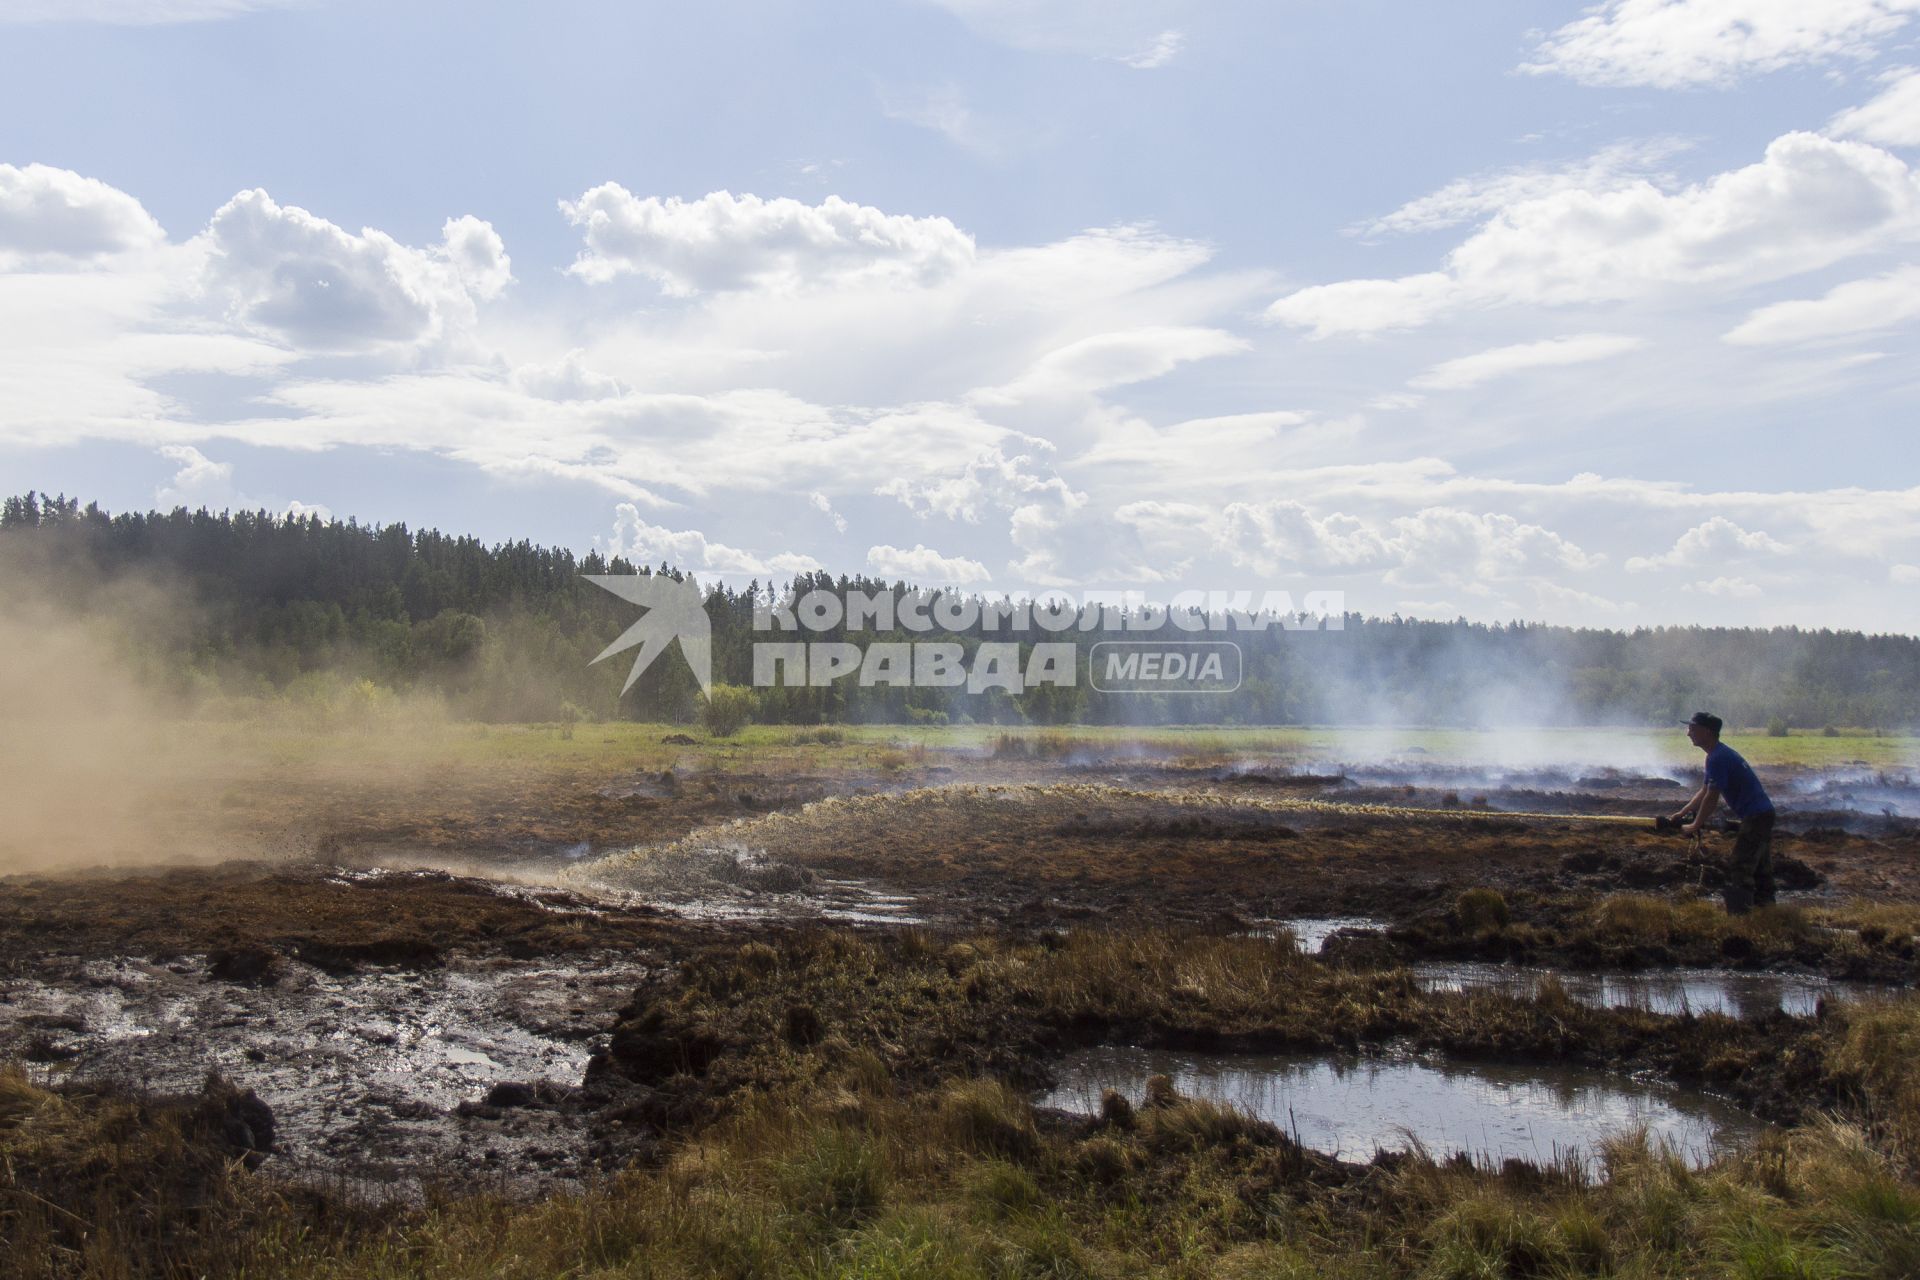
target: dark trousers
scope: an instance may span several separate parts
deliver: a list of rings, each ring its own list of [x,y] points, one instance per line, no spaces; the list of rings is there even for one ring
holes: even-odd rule
[[[1742,820],[1732,850],[1723,897],[1728,915],[1744,914],[1757,905],[1769,905],[1775,902],[1775,888],[1771,867],[1771,837],[1776,816],[1771,812]]]

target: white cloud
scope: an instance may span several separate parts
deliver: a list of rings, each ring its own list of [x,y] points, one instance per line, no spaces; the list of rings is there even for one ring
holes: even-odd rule
[[[881,483],[873,490],[878,496],[893,497],[921,517],[934,515],[967,523],[979,523],[989,510],[1015,510],[1041,503],[1052,503],[1070,509],[1084,503],[1085,495],[1075,493],[1065,480],[1047,470],[1031,453],[1007,454],[1002,446],[996,445],[977,454],[961,468],[916,479],[901,477]],[[1027,440],[1040,451],[1051,447],[1041,440]]]
[[[1724,337],[1727,342],[1740,345],[1762,345],[1803,342],[1873,332],[1894,327],[1920,315],[1920,266],[1908,266],[1877,277],[1843,283],[1817,299],[1789,300],[1757,309]]]
[[[1905,147],[1920,147],[1920,68],[1906,67],[1893,72],[1884,78],[1887,87],[1871,101],[1839,113],[1828,125],[1829,132],[1839,136],[1853,137],[1884,146]]]
[[[1028,399],[1077,395],[1163,377],[1183,363],[1246,351],[1250,343],[1222,330],[1192,327],[1160,326],[1096,334],[1044,354],[1022,377],[1004,387],[977,391],[973,398],[981,403],[999,404]]]
[[[1026,51],[1067,53],[1122,62],[1135,68],[1148,69],[1166,64],[1184,44],[1183,32],[1168,25],[1189,7],[1180,0],[926,0],[951,12],[982,37]]]
[[[1307,288],[1276,301],[1267,316],[1311,331],[1316,338],[1338,333],[1365,334],[1423,324],[1458,306],[1524,304],[1564,305],[1633,299],[1685,287],[1718,286],[1733,290],[1818,269],[1863,253],[1882,251],[1920,239],[1920,176],[1896,157],[1875,147],[1797,131],[1773,140],[1761,161],[1671,193],[1642,180],[1608,191],[1569,189],[1522,201],[1503,210],[1446,256],[1446,270],[1390,280],[1359,280]]]
[[[1896,564],[1889,567],[1889,577],[1892,582],[1901,585],[1920,585],[1920,565],[1906,564]]]
[[[1309,422],[1309,415],[1287,409],[1186,420],[1160,429],[1136,417],[1124,414],[1102,423],[1096,439],[1075,461],[1080,464],[1123,465],[1152,468],[1160,475],[1191,468],[1202,475],[1217,475],[1220,457],[1252,459],[1279,447],[1283,433]]]
[[[1320,514],[1296,500],[1230,502],[1221,507],[1153,500],[1126,503],[1115,510],[1114,521],[1138,533],[1150,552],[1169,558],[1211,552],[1234,565],[1274,579],[1305,573],[1334,576],[1365,572],[1390,585],[1444,585],[1483,594],[1493,583],[1542,585],[1559,582],[1567,573],[1585,573],[1604,565],[1605,556],[1589,553],[1557,533],[1507,514],[1435,506],[1377,521],[1341,510]]]
[[[888,545],[877,545],[870,548],[867,557],[868,566],[880,575],[910,581],[920,585],[959,586],[987,582],[991,577],[990,571],[979,561],[959,556],[945,556],[917,542],[910,551]]]
[[[281,513],[284,517],[303,521],[310,518],[316,518],[324,524],[332,522],[334,518],[331,508],[325,504],[307,503],[296,500],[289,503]]]
[[[306,0],[7,0],[0,4],[0,23],[44,23],[65,22],[125,25],[161,25],[233,18],[261,10],[294,7]]]
[[[1391,520],[1391,545],[1397,561],[1382,580],[1393,585],[1441,584],[1477,588],[1492,582],[1528,579],[1553,581],[1566,572],[1581,572],[1597,568],[1604,562],[1604,555],[1591,554],[1551,530],[1504,513],[1475,513],[1457,508],[1431,507]]]
[[[1741,77],[1797,65],[1871,56],[1878,41],[1902,28],[1920,8],[1920,0],[1666,0],[1608,0],[1545,38],[1522,69],[1534,73],[1560,73],[1589,85],[1671,88],[1730,85]]]
[[[1169,29],[1158,34],[1149,45],[1132,53],[1117,55],[1115,59],[1132,68],[1142,70],[1156,69],[1166,65],[1174,59],[1184,46],[1186,37],[1182,31]]]
[[[814,509],[827,516],[837,532],[844,534],[849,526],[845,517],[835,510],[832,500],[823,492],[816,490],[808,495],[809,503]]]
[[[1722,576],[1710,580],[1691,583],[1686,586],[1687,590],[1720,597],[1739,599],[1760,597],[1764,590],[1757,584],[1745,578]]]
[[[0,271],[12,266],[65,263],[154,248],[165,242],[165,232],[137,199],[99,180],[64,169],[34,163],[21,167],[0,163]]]
[[[1423,326],[1455,306],[1462,290],[1456,280],[1446,273],[1435,272],[1394,279],[1363,279],[1303,288],[1272,303],[1265,313],[1269,320],[1307,329],[1314,340],[1344,334],[1364,335]]]
[[[514,386],[527,394],[551,401],[583,401],[615,398],[627,393],[629,389],[617,379],[587,368],[581,350],[569,350],[559,361],[545,364],[527,364],[515,369],[511,379]]]
[[[1319,518],[1299,502],[1278,500],[1263,503],[1228,503],[1211,523],[1215,545],[1232,563],[1265,575],[1361,568],[1378,563],[1392,554],[1388,539],[1356,517],[1336,512]],[[1135,523],[1142,511],[1135,505]]]
[[[337,449],[337,465],[407,449],[552,493],[604,492],[631,508],[621,545],[701,571],[765,577],[807,565],[805,528],[840,544],[842,506],[864,523],[856,557],[871,546],[988,566],[1001,584],[1204,583],[1306,571],[1371,613],[1410,597],[1483,619],[1603,620],[1622,608],[1647,621],[1683,620],[1706,600],[1668,587],[1727,573],[1767,585],[1764,601],[1727,596],[1713,610],[1730,621],[1866,620],[1876,627],[1920,625],[1910,590],[1888,591],[1887,564],[1920,564],[1920,491],[1853,487],[1797,492],[1711,492],[1625,476],[1519,481],[1511,454],[1468,472],[1420,452],[1458,406],[1438,393],[1399,430],[1370,435],[1352,405],[1402,383],[1406,372],[1482,342],[1424,355],[1379,379],[1338,349],[1305,363],[1298,344],[1267,342],[1212,377],[1176,377],[1187,362],[1244,349],[1228,320],[1273,296],[1266,274],[1205,272],[1206,246],[1136,228],[1095,231],[1046,244],[985,250],[928,284],[858,276],[795,292],[717,291],[688,306],[633,306],[621,293],[564,286],[550,310],[537,288],[476,313],[473,300],[507,279],[478,224],[456,224],[437,246],[400,250],[428,257],[444,328],[462,335],[461,360],[314,360],[222,325],[181,283],[198,279],[212,236],[88,263],[0,276],[0,440],[9,445],[103,439],[185,447],[215,470],[229,440],[255,448]],[[1627,574],[1621,560],[1721,514],[1795,549],[1762,567],[1718,562],[1670,577]],[[232,481],[180,455],[150,483],[175,470],[209,496]],[[1645,316],[1616,314],[1536,332],[1637,331]],[[1622,439],[1613,468],[1633,467],[1632,439]],[[1672,329],[1648,323],[1649,341],[1665,347]],[[1134,398],[1115,390],[1166,377]],[[1738,415],[1697,424],[1702,437]],[[344,237],[364,251],[378,232]],[[908,508],[888,514],[876,491]],[[1713,345],[1725,362],[1751,358]]]
[[[819,570],[822,566],[809,556],[787,553],[765,557],[709,540],[698,530],[673,531],[645,520],[632,503],[617,504],[613,534],[608,543],[609,555],[623,557],[638,566],[650,566],[664,563],[672,567],[740,576],[778,574],[791,575]]]
[[[161,456],[176,464],[178,468],[169,482],[155,490],[156,506],[164,510],[182,506],[212,505],[232,496],[232,465],[210,460],[196,448],[186,445],[163,445],[157,450]]]
[[[1716,516],[1684,532],[1669,551],[1652,557],[1632,557],[1624,567],[1630,572],[1644,572],[1665,568],[1707,566],[1759,555],[1781,555],[1791,549],[1763,531],[1749,531],[1723,516]]]
[[[654,279],[669,296],[686,296],[718,290],[793,289],[815,284],[878,280],[908,284],[932,283],[974,261],[974,241],[945,218],[893,215],[831,196],[816,206],[786,197],[771,199],[720,191],[693,201],[637,196],[611,181],[559,206],[569,221],[583,229],[586,246],[569,271],[590,282],[603,283],[629,273]]]
[[[446,221],[441,245],[419,250],[370,227],[355,235],[298,207],[279,205],[258,188],[237,195],[215,214],[203,238],[208,252],[204,287],[234,321],[312,352],[349,352],[426,345],[447,339],[472,326],[476,301],[496,297],[511,279],[510,261],[491,225],[468,216]]]
[[[1501,347],[1442,362],[1412,379],[1412,385],[1427,389],[1457,390],[1471,388],[1491,380],[1541,368],[1566,366],[1603,360],[1646,346],[1644,339],[1628,335],[1594,333],[1569,336]]]
[[[1614,143],[1582,161],[1555,166],[1529,165],[1458,179],[1383,216],[1357,225],[1353,232],[1366,237],[1434,231],[1477,221],[1509,206],[1566,190],[1607,191],[1645,180],[1664,185],[1669,181],[1663,163],[1691,145],[1683,139],[1663,137]]]

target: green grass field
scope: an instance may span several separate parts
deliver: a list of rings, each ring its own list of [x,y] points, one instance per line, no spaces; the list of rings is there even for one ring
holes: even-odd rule
[[[388,756],[458,765],[512,764],[590,770],[659,769],[694,754],[710,766],[815,772],[877,767],[899,751],[990,753],[1003,738],[1028,741],[1038,754],[1058,759],[1082,747],[1094,755],[1123,754],[1130,748],[1173,757],[1275,757],[1284,762],[1341,764],[1392,759],[1459,765],[1616,767],[1627,771],[1684,766],[1700,759],[1680,728],[1564,728],[1485,730],[1376,727],[1056,726],[831,726],[823,730],[783,725],[750,725],[729,738],[713,738],[697,726],[612,721],[563,726],[422,721],[318,732],[255,721],[239,724],[191,722],[181,732],[211,745],[263,749],[276,763],[298,763],[346,750],[363,762]],[[1759,765],[1896,769],[1920,766],[1920,737],[1847,732],[1831,737],[1809,732],[1771,738],[1758,730],[1727,733],[1727,741]],[[694,739],[694,746],[662,743],[676,734]]]

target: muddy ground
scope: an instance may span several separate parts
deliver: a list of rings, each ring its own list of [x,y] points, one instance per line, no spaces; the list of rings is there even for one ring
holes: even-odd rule
[[[1439,955],[1588,967],[1693,964],[1778,967],[1893,983],[1913,981],[1913,939],[1896,932],[1822,929],[1614,936],[1590,927],[1591,903],[1627,891],[1679,902],[1712,895],[1726,838],[1700,851],[1635,824],[1587,819],[1668,812],[1687,792],[1680,776],[1541,769],[1506,773],[1423,762],[1348,768],[1337,762],[1124,757],[998,760],[982,752],[906,752],[883,768],[847,767],[821,747],[818,766],[765,771],[695,744],[660,767],[607,774],[499,766],[380,778],[334,768],[231,789],[212,816],[252,857],[209,865],[7,878],[0,896],[0,1052],[48,1081],[112,1081],[160,1092],[189,1091],[210,1071],[256,1091],[276,1115],[276,1176],[353,1182],[414,1193],[431,1184],[546,1186],[583,1179],[694,1121],[713,1091],[664,1081],[691,1064],[652,1062],[632,1029],[692,958],[731,955],[743,942],[824,924],[949,940],[981,934],[1033,942],[1070,928],[1231,933],[1294,916],[1364,915],[1388,924],[1385,934],[1343,940],[1314,971],[1344,972]],[[1920,903],[1920,824],[1897,815],[1913,789],[1904,778],[1784,769],[1768,774],[1784,814],[1775,852],[1791,902]],[[973,1018],[962,1038],[896,1067],[909,1074],[977,1067],[1037,1080],[1048,1052],[1123,1028],[1171,1043],[1183,1033],[1120,1019],[1052,1023],[1028,1010],[1011,1022]],[[1711,1077],[1683,1036],[1594,1013],[1585,1053],[1604,1064]],[[1361,1038],[1421,1031],[1452,1051],[1498,1052],[1397,986],[1395,1025],[1358,1027]],[[1779,1049],[1804,1032],[1788,1026],[1733,1037],[1743,1055]],[[1464,919],[1459,895],[1477,887],[1498,891],[1503,919]],[[803,1043],[817,1031],[780,1022],[772,1032]],[[1522,1038],[1507,1048],[1547,1054],[1545,1043]]]

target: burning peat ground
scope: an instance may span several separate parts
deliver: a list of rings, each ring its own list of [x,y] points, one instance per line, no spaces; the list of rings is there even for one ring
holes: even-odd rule
[[[1787,812],[1778,848],[1794,914],[1727,923],[1711,903],[1714,870],[1684,842],[1593,817],[1659,813],[1685,795],[1679,775],[1542,768],[1491,770],[1415,760],[1373,765],[1130,751],[1061,757],[922,752],[873,770],[715,771],[692,750],[666,767],[537,787],[455,786],[276,796],[275,828],[302,856],[187,868],[12,879],[0,916],[0,1048],[41,1081],[189,1093],[210,1070],[259,1095],[274,1112],[276,1176],[412,1193],[427,1185],[574,1185],[720,1113],[731,1090],[791,1078],[795,1056],[866,1041],[875,1024],[829,983],[832,929],[877,938],[849,944],[884,965],[905,937],[958,984],[1005,948],[1052,950],[1065,935],[1151,935],[1231,947],[1266,922],[1346,916],[1380,925],[1338,932],[1305,971],[1326,995],[1425,963],[1494,965],[1529,977],[1502,990],[1441,990],[1410,976],[1391,979],[1390,1014],[1358,1020],[1332,1039],[1272,997],[1256,1011],[1060,1007],[1038,1017],[992,1003],[948,1039],[880,1035],[889,1071],[905,1081],[983,1070],[1038,1088],[1065,1046],[1097,1042],[1251,1045],[1272,1050],[1400,1046],[1496,1059],[1564,1057],[1726,1089],[1665,1011],[1585,1004],[1580,1044],[1551,1047],[1542,1029],[1500,1039],[1506,1005],[1530,1007],[1551,973],[1737,969],[1900,984],[1915,976],[1911,925],[1843,904],[1914,902],[1920,837],[1900,816],[1854,811],[1908,783],[1843,771],[1770,771]],[[687,997],[689,967],[709,976],[761,941],[805,960],[791,990],[769,979],[765,1059],[749,1022]],[[1800,1034],[1818,1008],[1780,1019],[1754,1008],[1730,1034],[1746,1054]],[[1782,1081],[1752,1083],[1742,1101],[1790,1119]],[[1804,794],[1824,807],[1811,815],[1790,809]]]

